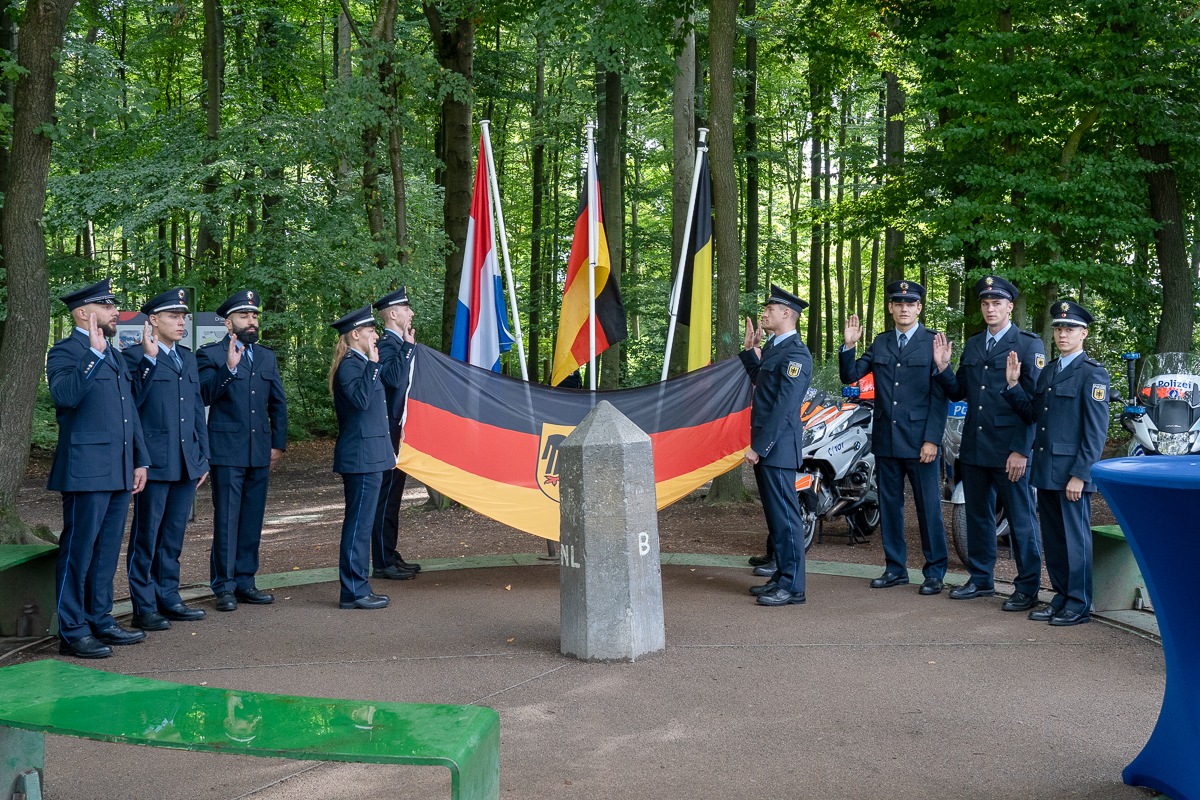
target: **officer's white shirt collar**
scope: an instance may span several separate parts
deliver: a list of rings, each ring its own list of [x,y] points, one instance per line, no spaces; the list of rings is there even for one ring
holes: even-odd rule
[[[385,328],[385,333],[394,336],[398,340],[402,342],[405,341],[402,335],[398,332],[390,328]]]
[[[1067,356],[1060,356],[1058,370],[1060,372],[1070,366],[1071,363],[1084,353],[1083,348]]]
[[[778,343],[787,339],[794,335],[797,335],[797,331],[793,329],[786,332],[774,335],[772,337],[769,342],[771,346],[773,346]]]
[[[905,341],[908,342],[912,339],[914,334],[920,326],[919,321],[905,331],[902,331],[898,328],[895,329],[895,334],[898,346],[900,342],[900,336],[903,335],[907,337]]]
[[[1012,326],[1011,319],[1005,326],[1005,327],[995,334],[991,334],[990,331],[985,334],[985,348],[988,338],[998,342],[1005,337]]]
[[[349,352],[355,354],[361,358],[366,361],[370,360],[367,355],[363,353],[355,348],[350,348]]]

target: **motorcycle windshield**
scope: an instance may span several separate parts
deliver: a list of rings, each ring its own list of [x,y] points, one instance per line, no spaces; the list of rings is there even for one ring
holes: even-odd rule
[[[1149,409],[1155,409],[1164,403],[1177,407],[1185,404],[1190,410],[1200,409],[1200,356],[1186,353],[1160,353],[1149,356],[1141,368],[1137,402]]]

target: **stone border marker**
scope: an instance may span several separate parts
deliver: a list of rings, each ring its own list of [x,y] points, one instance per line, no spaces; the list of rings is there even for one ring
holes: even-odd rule
[[[653,456],[649,437],[607,401],[601,401],[560,445],[560,649],[563,654],[590,661],[631,661],[666,649]]]

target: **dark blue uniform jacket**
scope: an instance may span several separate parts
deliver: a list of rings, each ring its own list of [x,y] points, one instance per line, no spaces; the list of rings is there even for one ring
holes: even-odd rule
[[[208,435],[195,355],[187,348],[177,343],[175,350],[182,362],[181,372],[163,349],[154,363],[145,356],[142,344],[125,349],[123,355],[133,375],[133,389],[151,462],[148,479],[154,481],[196,480],[209,470]]]
[[[211,464],[215,466],[265,467],[270,465],[271,449],[286,450],[287,432],[287,411],[283,387],[274,352],[260,343],[253,344],[253,361],[244,355],[234,376],[225,365],[230,340],[227,335],[222,340],[202,346],[196,353],[202,399],[209,408],[208,426]]]
[[[134,468],[151,464],[134,400],[132,376],[120,354],[109,344],[104,359],[97,358],[90,348],[88,335],[76,329],[71,336],[56,343],[49,351],[46,370],[50,394],[56,407],[59,435],[47,486],[50,491],[69,492],[132,491]]]
[[[342,474],[383,472],[396,466],[396,455],[391,443],[384,385],[380,378],[381,366],[352,352],[346,354],[335,373],[333,389],[334,402],[339,431],[335,446],[333,471]]]
[[[406,396],[410,378],[410,369],[415,350],[414,346],[386,330],[380,336],[378,342],[379,364],[385,389],[388,414],[393,423],[399,423],[403,416]]]
[[[875,400],[872,439],[872,449],[878,456],[897,458],[918,458],[923,443],[932,442],[940,447],[947,417],[946,397],[941,384],[934,379],[933,346],[934,333],[918,323],[902,354],[899,350],[896,335],[892,330],[877,335],[862,357],[855,360],[855,350],[845,349],[839,352],[840,379],[847,384],[854,383],[869,373],[874,373]]]
[[[1021,419],[1001,394],[1007,386],[1006,367],[1008,353],[1015,350],[1022,365],[1020,384],[1031,396],[1045,362],[1044,347],[1040,338],[1012,325],[994,345],[990,354],[986,352],[987,331],[971,336],[964,347],[957,372],[952,373],[948,368],[937,376],[949,400],[968,400],[968,409],[963,431],[960,458],[964,464],[993,468],[1005,468],[1009,454],[1015,452],[1029,456],[1033,443],[1034,433],[1033,426]]]
[[[760,456],[763,466],[799,468],[803,460],[803,426],[799,413],[812,378],[812,360],[810,352],[797,333],[764,349],[760,358],[751,350],[742,351],[739,356],[753,384],[751,420],[751,448]]]
[[[1084,353],[1059,373],[1056,359],[1040,375],[1032,399],[1019,384],[1002,394],[1022,418],[1036,425],[1032,459],[1031,484],[1038,489],[1064,490],[1072,477],[1078,477],[1085,482],[1084,492],[1096,491],[1091,479],[1091,468],[1102,456],[1109,424],[1108,396],[1110,380],[1105,368]]]

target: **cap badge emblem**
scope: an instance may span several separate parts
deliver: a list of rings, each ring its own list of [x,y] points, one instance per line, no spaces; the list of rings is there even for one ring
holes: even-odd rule
[[[1065,313],[1069,311],[1070,307],[1067,302],[1063,302],[1060,306],[1061,311]]]
[[[906,282],[902,282],[900,287],[902,291],[907,292],[909,289],[909,284]]]

